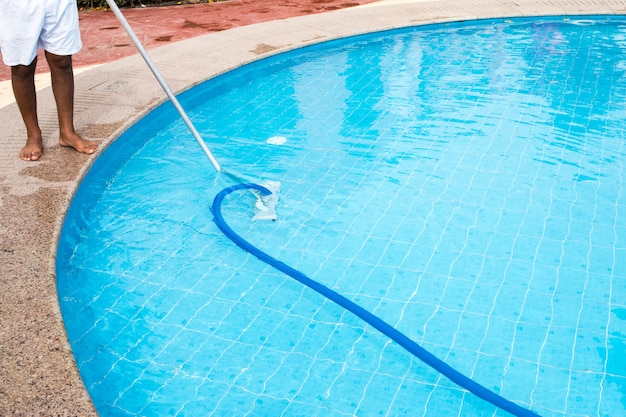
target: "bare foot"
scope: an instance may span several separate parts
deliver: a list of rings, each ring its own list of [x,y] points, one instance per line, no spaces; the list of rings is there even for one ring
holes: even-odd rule
[[[43,145],[41,137],[37,137],[35,138],[28,138],[26,144],[19,153],[20,158],[25,161],[36,161],[40,159],[43,152]]]
[[[91,155],[97,150],[98,144],[94,142],[86,140],[81,137],[75,133],[60,136],[59,141],[60,146],[73,147],[78,152],[87,154]]]

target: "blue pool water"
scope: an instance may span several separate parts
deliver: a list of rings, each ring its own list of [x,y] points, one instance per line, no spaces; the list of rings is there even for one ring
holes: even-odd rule
[[[336,41],[287,53],[249,65],[200,85],[181,96],[181,102],[224,168],[251,179],[281,182],[277,222],[253,221],[255,197],[247,192],[232,194],[222,208],[231,227],[262,250],[369,310],[466,375],[509,400],[542,416],[617,416],[626,414],[626,194],[623,182],[626,151],[626,21],[617,17],[494,20],[412,28]],[[170,105],[163,105],[141,120],[104,152],[82,182],[68,212],[60,238],[57,260],[58,292],[68,335],[83,380],[101,416],[504,416],[509,414],[461,389],[348,312],[236,247],[216,228],[210,208],[214,196],[233,181],[216,173]]]

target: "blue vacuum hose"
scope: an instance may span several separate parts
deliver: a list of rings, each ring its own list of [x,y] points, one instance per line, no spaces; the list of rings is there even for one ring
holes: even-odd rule
[[[214,197],[212,208],[215,222],[220,230],[237,245],[254,256],[278,270],[286,274],[351,312],[369,324],[401,346],[409,352],[434,369],[461,387],[499,408],[519,417],[539,417],[537,414],[506,399],[476,382],[458,371],[420,346],[404,334],[386,322],[340,294],[305,275],[262,251],[248,242],[232,230],[225,221],[221,212],[221,205],[226,196],[238,190],[247,189],[255,189],[263,195],[272,194],[269,190],[257,184],[247,183],[249,184],[238,184],[224,189]]]

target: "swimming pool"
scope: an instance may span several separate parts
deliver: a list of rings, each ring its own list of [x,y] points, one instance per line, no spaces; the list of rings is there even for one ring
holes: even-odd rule
[[[251,221],[254,198],[246,192],[226,200],[223,212],[232,227],[262,249],[382,317],[442,359],[507,398],[542,415],[618,415],[626,409],[626,286],[622,175],[626,81],[624,21],[616,18],[562,18],[495,20],[405,29],[327,43],[264,60],[210,81],[182,95],[181,101],[224,167],[254,179],[281,181],[278,222]],[[169,105],[153,111],[110,147],[87,174],[70,208],[59,244],[57,263],[59,296],[70,342],[85,384],[100,415],[507,415],[462,390],[349,313],[233,246],[216,227],[209,209],[214,195],[230,183],[215,173]]]

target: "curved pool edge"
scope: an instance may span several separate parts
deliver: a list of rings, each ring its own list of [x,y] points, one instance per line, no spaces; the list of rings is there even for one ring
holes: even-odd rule
[[[3,298],[0,309],[0,354],[3,358],[0,382],[4,388],[0,396],[0,415],[96,415],[80,379],[66,336],[56,292],[55,274],[58,239],[68,206],[77,187],[95,159],[47,144],[46,158],[35,164],[22,162],[16,156],[23,141],[20,117],[15,104],[2,109],[0,116],[5,133],[0,145],[3,162],[0,166],[1,207],[0,282]],[[498,17],[581,14],[626,14],[626,0],[581,1],[574,5],[556,1],[520,1],[516,4],[498,1],[462,0],[438,0],[372,5],[242,27],[187,40],[150,51],[151,56],[174,91],[180,92],[216,75],[263,57],[310,44],[353,35],[420,24]],[[76,127],[84,136],[102,141],[101,151],[136,121],[164,100],[164,95],[140,57],[136,55],[97,68],[76,76]],[[39,93],[41,123],[46,137],[54,137],[57,122],[50,88]],[[198,148],[198,159],[205,157]],[[207,159],[207,171],[212,169]]]

